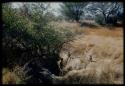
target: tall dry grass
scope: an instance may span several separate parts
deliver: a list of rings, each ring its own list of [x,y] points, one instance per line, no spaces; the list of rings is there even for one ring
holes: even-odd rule
[[[2,79],[2,83],[5,84],[17,84],[20,80],[18,76],[13,72],[12,72],[7,69],[3,69]]]
[[[123,28],[121,27],[117,28],[119,27],[115,27],[113,28],[112,26],[113,30],[110,29],[105,27],[97,27],[99,28],[90,29],[92,28],[87,28],[83,30],[83,33],[87,35],[96,35],[100,36],[113,37],[123,37]]]
[[[20,68],[22,67],[16,66],[12,69],[4,68],[3,67],[2,74],[2,84],[24,84],[25,82],[24,83],[24,78],[26,78],[24,75],[23,70],[22,72]]]
[[[64,77],[60,77],[62,78],[58,79],[64,83],[73,83],[92,84],[123,84],[123,28],[121,27],[104,27],[100,26],[92,28],[88,27],[81,27],[78,25],[73,27],[69,30],[76,30],[80,31],[80,34],[77,34],[72,42],[67,43],[69,44],[64,44],[62,50],[60,54],[60,56],[63,60],[64,65],[63,70]],[[69,58],[68,53],[72,54],[71,55],[69,60]],[[64,24],[63,28],[65,26]],[[71,26],[70,24],[69,27]]]
[[[81,23],[84,25],[80,26],[82,25],[78,23],[73,23],[64,21],[62,22],[51,22],[50,25],[54,26],[57,30],[61,31],[65,30],[63,29],[70,30],[72,32],[77,34],[78,35],[82,34],[89,35],[95,35],[104,36],[109,37],[107,36],[112,37],[123,37],[123,27],[108,26],[101,26],[92,21],[85,21]]]

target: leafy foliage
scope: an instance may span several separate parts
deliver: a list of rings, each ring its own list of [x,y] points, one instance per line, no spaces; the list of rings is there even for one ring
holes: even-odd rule
[[[98,24],[103,25],[104,25],[104,17],[101,15],[96,15],[95,20]]]
[[[80,21],[82,14],[83,16],[85,5],[86,7],[87,3],[63,3],[61,6],[61,13],[65,16],[67,20],[71,19],[72,20],[76,20],[74,21],[79,22],[79,19]]]
[[[46,19],[48,18],[44,16],[49,12],[45,13],[42,13],[48,9],[44,10],[44,11],[39,8],[39,6],[43,8],[44,6],[45,5],[41,4],[30,5],[35,7],[28,10],[33,9],[34,11],[34,8],[37,10],[32,13],[30,13],[30,17],[29,19],[28,15],[22,15],[25,14],[25,11],[19,12],[21,11],[17,11],[17,10],[7,6],[6,4],[3,4],[3,10],[2,8],[3,13],[2,17],[3,21],[3,29],[4,27],[3,34],[3,51],[5,51],[4,56],[6,57],[3,59],[6,65],[10,65],[10,63],[23,64],[30,59],[37,57],[41,57],[44,55],[49,58],[50,57],[56,58],[55,55],[58,57],[61,45],[66,41],[70,39],[68,39],[70,35],[69,32],[67,36],[67,32],[63,33],[61,33],[55,30],[53,26],[48,25],[49,19]],[[11,52],[10,53],[9,57],[6,53],[7,50],[7,53]]]
[[[118,19],[117,16],[119,16],[118,13],[119,15],[119,11],[120,13],[122,9],[123,11],[123,4],[119,2],[104,2],[98,3],[100,2],[94,2],[96,3],[92,3],[88,6],[88,10],[93,14],[97,17],[99,17],[98,19],[96,18],[97,23],[99,22],[97,21],[100,17],[101,16],[101,17],[103,17],[102,23],[103,22],[106,24],[116,24]],[[100,15],[100,16],[98,16],[95,15]],[[116,21],[114,21],[115,18]]]

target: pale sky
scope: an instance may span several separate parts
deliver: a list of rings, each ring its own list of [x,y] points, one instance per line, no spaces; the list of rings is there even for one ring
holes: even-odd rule
[[[56,15],[60,15],[59,14],[58,10],[59,11],[58,9],[60,8],[59,4],[61,3],[59,2],[52,2],[50,3],[51,9],[52,9],[56,10],[52,12]],[[18,2],[13,2],[12,4],[14,8],[16,8],[20,7],[22,3]],[[48,3],[47,1],[46,3]]]

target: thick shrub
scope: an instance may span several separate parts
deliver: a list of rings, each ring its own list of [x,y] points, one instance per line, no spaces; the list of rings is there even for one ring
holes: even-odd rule
[[[102,15],[96,15],[95,18],[95,22],[101,25],[103,25],[105,23],[104,18]]]
[[[3,15],[2,13],[3,27],[3,51],[4,59],[3,57],[4,67],[5,65],[9,66],[15,64],[24,64],[29,60],[38,57],[43,57],[43,53],[47,58],[52,57],[55,59],[59,57],[58,55],[61,48],[61,45],[72,37],[71,35],[73,35],[68,31],[64,31],[64,33],[59,32],[55,30],[53,26],[50,26],[47,24],[48,20],[44,15],[36,13],[33,13],[31,19],[30,19],[26,16],[21,14],[20,12],[15,9],[13,9],[4,4],[3,5],[3,10],[2,8]],[[42,21],[45,20],[47,21]]]

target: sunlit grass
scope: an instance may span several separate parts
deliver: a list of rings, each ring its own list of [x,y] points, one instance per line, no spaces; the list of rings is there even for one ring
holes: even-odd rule
[[[60,56],[63,58],[64,58],[64,64],[66,60],[67,62],[68,54],[65,52],[70,52],[71,54],[70,61],[68,61],[67,65],[66,63],[63,69],[66,72],[64,77],[61,80],[67,83],[73,82],[71,83],[96,84],[123,84],[123,28],[121,27],[107,27],[99,26],[96,28],[90,28],[80,29],[83,27],[75,26],[78,28],[72,28],[71,30],[73,29],[78,30],[82,33],[77,35],[73,41],[68,43],[63,46]],[[91,63],[90,59],[91,57],[93,61]],[[79,66],[79,68],[76,68],[76,66]],[[79,58],[79,60],[81,61],[77,62]]]

